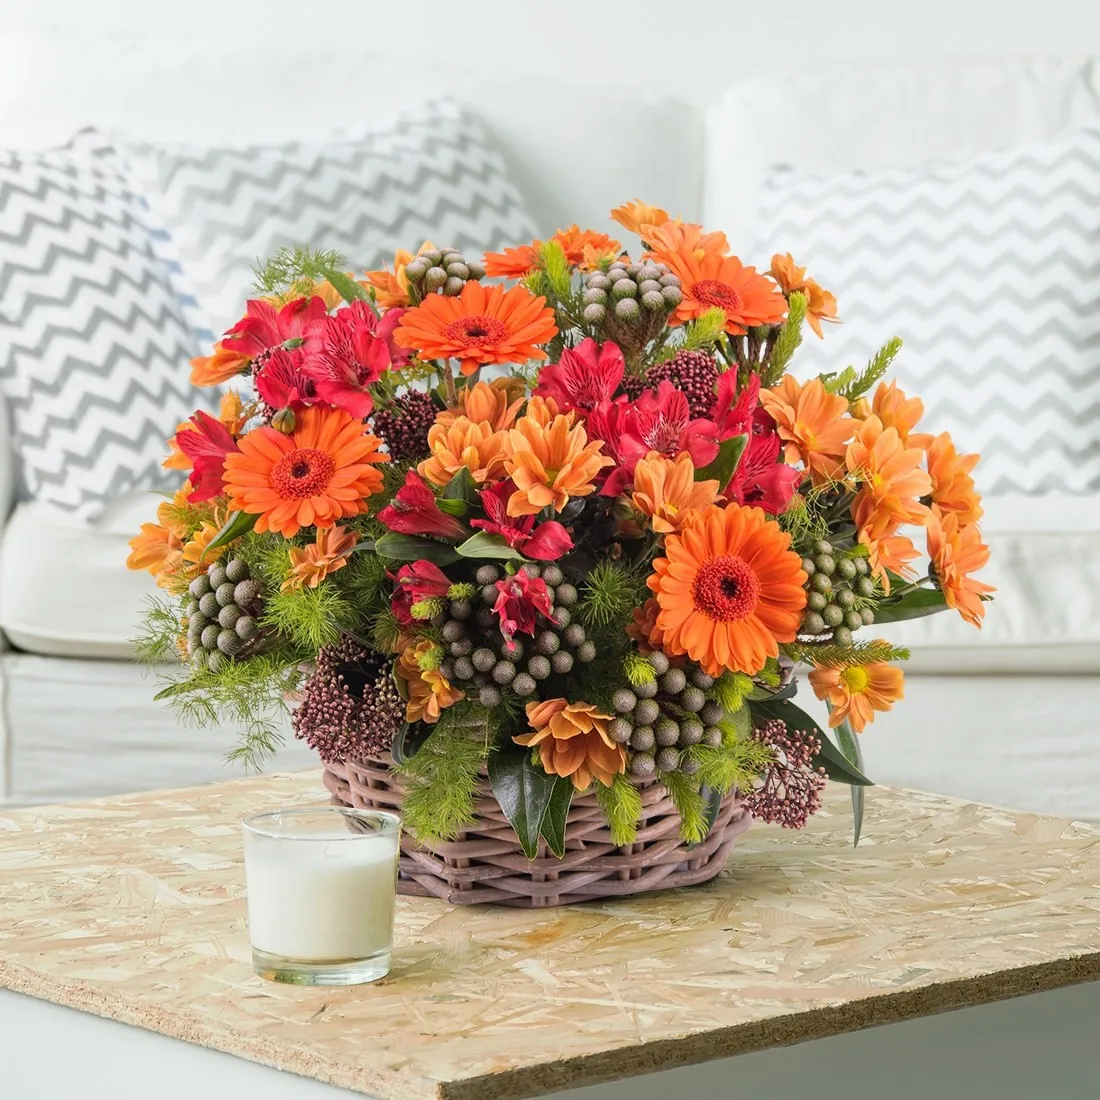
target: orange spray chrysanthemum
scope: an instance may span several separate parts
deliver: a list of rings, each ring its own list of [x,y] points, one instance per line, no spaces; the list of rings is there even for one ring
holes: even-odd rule
[[[419,305],[404,314],[394,335],[397,345],[414,351],[423,359],[458,359],[463,374],[471,374],[484,364],[521,363],[531,359],[548,359],[547,353],[539,347],[557,334],[553,311],[546,306],[545,298],[535,296],[522,285],[506,289],[500,285],[486,287],[476,281],[468,281],[458,296],[430,295]]]
[[[797,292],[803,294],[806,299],[806,319],[811,328],[819,338],[823,337],[821,321],[838,322],[835,296],[821,287],[816,281],[807,277],[805,267],[798,266],[790,253],[773,255],[769,272],[786,295]]]
[[[557,231],[550,239],[560,245],[569,264],[584,270],[590,270],[598,266],[601,261],[613,260],[620,254],[622,247],[620,243],[606,234],[589,229],[582,230],[575,224]]]
[[[560,512],[571,498],[589,495],[596,490],[595,479],[601,469],[613,464],[613,460],[600,453],[603,445],[599,440],[589,441],[583,425],[575,424],[572,416],[557,415],[547,427],[534,418],[524,416],[510,432],[511,453],[505,461],[505,467],[517,489],[509,499],[507,510],[510,516],[534,515],[547,506]]]
[[[293,591],[308,587],[315,588],[332,573],[345,566],[352,551],[358,541],[358,533],[337,525],[332,527],[317,530],[314,544],[306,547],[291,547],[289,553],[291,568],[282,586],[282,591]]]
[[[897,524],[922,524],[927,516],[927,509],[918,499],[929,494],[932,486],[931,479],[923,467],[924,452],[919,448],[906,446],[895,428],[885,428],[877,417],[872,415],[863,421],[856,421],[855,435],[845,452],[845,464],[850,475],[859,479],[860,487],[853,505],[853,517],[858,529],[875,522],[883,529],[888,521]]]
[[[682,453],[674,460],[652,450],[635,468],[632,502],[637,510],[650,518],[653,531],[667,533],[679,530],[690,512],[707,508],[714,503],[720,488],[716,480],[696,481],[694,465],[689,454]]]
[[[411,649],[405,650],[395,664],[394,671],[404,688],[404,694],[407,700],[406,719],[409,723],[420,721],[430,725],[437,722],[443,711],[465,697],[464,692],[453,686],[437,667],[431,668],[431,653],[436,647],[432,641],[423,641]]]
[[[852,434],[853,421],[845,416],[848,406],[845,397],[828,393],[820,379],[815,378],[804,384],[786,374],[777,387],[760,391],[760,404],[776,422],[779,437],[784,442],[786,461],[791,464],[802,462],[815,483],[835,479],[842,470],[842,458]]]
[[[339,519],[359,515],[367,510],[367,499],[382,487],[382,475],[374,466],[389,459],[379,448],[380,440],[364,431],[362,422],[339,408],[310,407],[300,412],[294,432],[288,435],[269,427],[261,427],[241,437],[238,452],[229,454],[225,462],[225,485],[232,507],[258,516],[255,531],[276,531],[290,539],[304,526],[329,527]]]
[[[930,441],[927,447],[927,465],[932,484],[931,499],[942,511],[956,513],[960,526],[977,522],[984,513],[972,474],[979,460],[978,454],[958,455],[949,433],[942,433]]]
[[[489,382],[479,381],[474,386],[460,390],[457,407],[442,411],[437,415],[435,423],[447,426],[454,423],[459,417],[465,417],[473,422],[489,424],[494,431],[504,431],[514,426],[518,413],[525,400],[523,379],[510,376]]]
[[[965,621],[979,627],[986,611],[982,597],[994,592],[995,588],[976,579],[971,575],[987,565],[990,554],[988,546],[982,543],[977,525],[962,525],[956,513],[943,511],[934,505],[927,529],[928,550],[932,571],[949,607],[956,609]]]
[[[924,447],[930,441],[930,437],[913,434],[915,428],[924,414],[923,402],[917,397],[910,398],[898,387],[896,381],[892,381],[888,384],[882,381],[877,388],[872,402],[868,408],[865,400],[860,404],[864,407],[859,419],[865,419],[872,414],[878,417],[884,428],[894,427],[903,443]]]
[[[726,253],[728,246],[724,234],[702,234],[700,227],[669,222],[653,232],[651,258],[667,265],[680,279],[683,297],[670,318],[671,325],[681,324],[715,308],[721,308],[726,316],[725,331],[732,335],[742,335],[751,327],[779,323],[785,316],[787,308],[786,300],[774,282]]]
[[[835,728],[846,720],[854,731],[860,732],[874,719],[875,713],[889,711],[894,702],[904,697],[904,678],[902,669],[881,662],[841,669],[827,668],[814,668],[808,676],[817,698],[828,702],[831,707],[829,725]]]
[[[191,362],[191,381],[193,385],[200,386],[219,385],[242,373],[249,362],[249,358],[234,350],[228,349],[219,341],[214,346],[213,354],[209,356],[193,358]]]
[[[727,670],[756,674],[770,658],[778,656],[778,644],[794,640],[806,601],[805,576],[799,556],[790,550],[790,537],[760,509],[732,504],[696,513],[680,533],[667,536],[663,556],[653,562],[654,573],[647,580],[660,608],[655,625],[662,634],[666,652],[686,655],[715,677]]]
[[[427,441],[431,456],[417,465],[420,475],[442,489],[463,468],[467,468],[476,484],[490,484],[505,477],[505,461],[510,449],[510,433],[495,431],[490,423],[473,421],[462,415],[449,423],[436,423],[429,429]]]
[[[649,241],[656,230],[671,220],[668,212],[659,207],[643,203],[639,198],[611,210],[610,217],[628,230],[641,237],[643,241]]]
[[[612,716],[601,713],[595,706],[584,701],[570,702],[563,698],[555,698],[542,702],[529,702],[525,709],[533,732],[512,738],[518,745],[537,747],[543,768],[548,774],[568,777],[577,791],[586,791],[593,779],[605,786],[611,786],[615,775],[625,773],[626,755],[624,748],[611,740],[606,728]]]
[[[410,302],[406,267],[415,257],[405,249],[399,249],[395,252],[392,271],[385,268],[365,272],[366,282],[374,288],[377,302],[384,309],[407,306]],[[416,254],[421,255],[435,249],[431,241],[425,241]]]

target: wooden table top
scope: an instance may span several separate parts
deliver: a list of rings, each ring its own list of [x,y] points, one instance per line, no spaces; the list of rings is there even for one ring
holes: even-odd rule
[[[245,918],[239,819],[266,807],[326,802],[318,774],[309,772],[0,814],[0,985],[390,1100],[507,1100],[750,1051],[1100,977],[1100,828],[881,787],[868,792],[863,841],[853,851],[847,789],[832,788],[824,810],[802,834],[755,825],[736,848],[725,872],[711,884],[679,891],[541,912],[492,908],[453,909],[431,899],[399,898],[394,971],[384,982],[346,990],[273,985],[252,976]]]

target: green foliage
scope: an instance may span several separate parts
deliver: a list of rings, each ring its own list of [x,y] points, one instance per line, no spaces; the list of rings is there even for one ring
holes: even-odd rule
[[[789,296],[787,319],[779,329],[770,353],[760,370],[761,384],[766,387],[775,384],[785,372],[802,340],[802,328],[806,313],[807,299],[803,294],[796,292]]]
[[[828,517],[820,505],[822,496],[833,489],[834,485],[830,484],[820,488],[814,488],[804,495],[796,494],[783,514],[777,517],[781,528],[791,534],[791,547],[796,550],[807,547],[817,540],[827,538],[830,534]]]
[[[178,602],[166,597],[149,596],[146,601],[146,610],[140,632],[134,643],[138,659],[149,664],[161,664],[180,660],[176,642],[183,630],[181,607]]]
[[[389,608],[387,562],[373,553],[352,553],[344,567],[331,575],[331,582],[336,585],[350,605],[356,609],[363,618],[370,618]]]
[[[795,662],[836,669],[886,662],[904,661],[909,659],[911,653],[907,648],[895,646],[881,639],[854,642],[848,646],[842,646],[831,643],[789,643],[782,646],[783,652]]]
[[[699,843],[706,837],[709,827],[706,803],[700,793],[698,776],[688,776],[680,772],[662,773],[660,780],[667,790],[681,817],[680,838],[689,843]]]
[[[403,633],[403,627],[388,608],[378,613],[371,627],[371,638],[374,648],[382,652],[395,652],[398,647],[398,642]]]
[[[583,624],[594,632],[602,634],[614,634],[622,631],[629,619],[631,611],[643,603],[647,592],[644,581],[637,571],[620,561],[603,561],[596,565],[588,577],[581,591],[578,606],[578,613]]]
[[[558,300],[567,299],[571,293],[571,271],[561,244],[551,239],[542,243],[539,249],[539,263],[550,292]]]
[[[737,672],[726,671],[715,682],[712,689],[712,695],[715,700],[726,712],[731,713],[739,711],[754,686],[752,678],[745,674]]]
[[[652,665],[642,654],[631,651],[623,660],[623,671],[628,682],[633,686],[651,683],[656,679],[656,673]]]
[[[883,378],[902,346],[901,338],[893,337],[876,353],[862,372],[857,372],[855,368],[850,366],[835,375],[826,377],[823,381],[827,390],[853,401],[867,393],[875,384]]]
[[[409,783],[402,811],[405,824],[418,839],[429,844],[452,839],[474,821],[474,804],[481,771],[493,739],[495,723],[493,712],[488,715],[475,705],[460,703],[445,711],[420,749],[397,769]]]
[[[156,698],[166,700],[184,723],[196,727],[225,723],[240,727],[240,744],[226,756],[228,760],[256,770],[276,751],[283,739],[281,731],[288,708],[284,699],[298,686],[301,676],[297,662],[278,652],[271,652],[228,663],[216,673],[205,670],[196,672],[188,666],[178,666],[161,677],[166,685]]]
[[[723,335],[726,318],[724,311],[717,307],[711,307],[682,328],[683,336],[679,342],[665,346],[655,355],[655,362],[662,362],[672,358],[680,350],[711,350]]]
[[[259,260],[253,268],[254,278],[253,289],[258,296],[296,298],[312,293],[317,283],[326,279],[329,271],[342,268],[346,263],[340,251],[325,249],[316,249],[304,246],[284,246],[277,250],[271,258],[265,261]]]
[[[692,746],[688,751],[689,756],[701,765],[695,777],[702,786],[714,789],[724,794],[734,788],[744,791],[751,789],[755,781],[773,760],[772,750],[765,744],[747,737],[739,737],[731,724],[724,721],[721,725],[724,734],[723,745],[716,747],[701,745]]]
[[[612,841],[616,845],[632,844],[636,840],[638,825],[642,811],[642,800],[638,788],[624,775],[619,774],[614,777],[613,784],[609,788],[598,782],[594,784],[594,789],[600,809],[609,825]]]
[[[262,625],[271,627],[294,648],[312,657],[320,647],[338,642],[343,628],[353,626],[356,618],[354,610],[334,585],[324,583],[315,588],[304,588],[287,592],[276,591],[267,597]]]

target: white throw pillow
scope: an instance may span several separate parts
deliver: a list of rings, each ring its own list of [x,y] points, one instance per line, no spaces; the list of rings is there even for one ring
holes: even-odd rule
[[[42,152],[0,154],[0,386],[10,415],[19,495],[58,505],[84,519],[95,519],[113,498],[135,490],[168,489],[179,482],[179,475],[161,467],[167,435],[204,400],[188,379],[188,358],[196,353],[165,266],[153,253],[142,201],[130,190],[115,152],[101,136],[89,131],[64,148]]]
[[[424,104],[361,133],[318,143],[213,147],[136,145],[129,150],[154,220],[165,230],[163,259],[178,267],[177,290],[196,300],[188,315],[198,338],[209,343],[239,319],[251,290],[254,264],[285,244],[337,249],[356,272],[391,262],[396,248],[415,249],[426,239],[475,253],[531,240],[535,229],[497,151],[491,149],[480,129],[449,99]]]
[[[773,168],[764,179],[752,256],[766,267],[772,251],[790,251],[814,279],[837,294],[842,325],[827,325],[822,342],[809,335],[795,360],[798,372],[813,373],[864,364],[889,336],[901,336],[905,345],[890,371],[903,390],[925,401],[927,431],[951,431],[959,451],[983,454],[976,476],[979,488],[986,493],[1084,493],[1100,491],[1100,123],[1093,123],[1056,142],[988,153],[925,168],[820,176]]]

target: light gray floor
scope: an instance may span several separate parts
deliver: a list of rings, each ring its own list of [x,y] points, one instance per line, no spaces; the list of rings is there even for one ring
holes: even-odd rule
[[[557,1100],[842,1100],[1094,1100],[1100,1097],[1100,982],[1073,988],[692,1067],[555,1094]],[[337,1100],[358,1095],[214,1052],[0,990],[0,1097],[8,1100],[183,1100],[261,1097],[265,1100]]]

